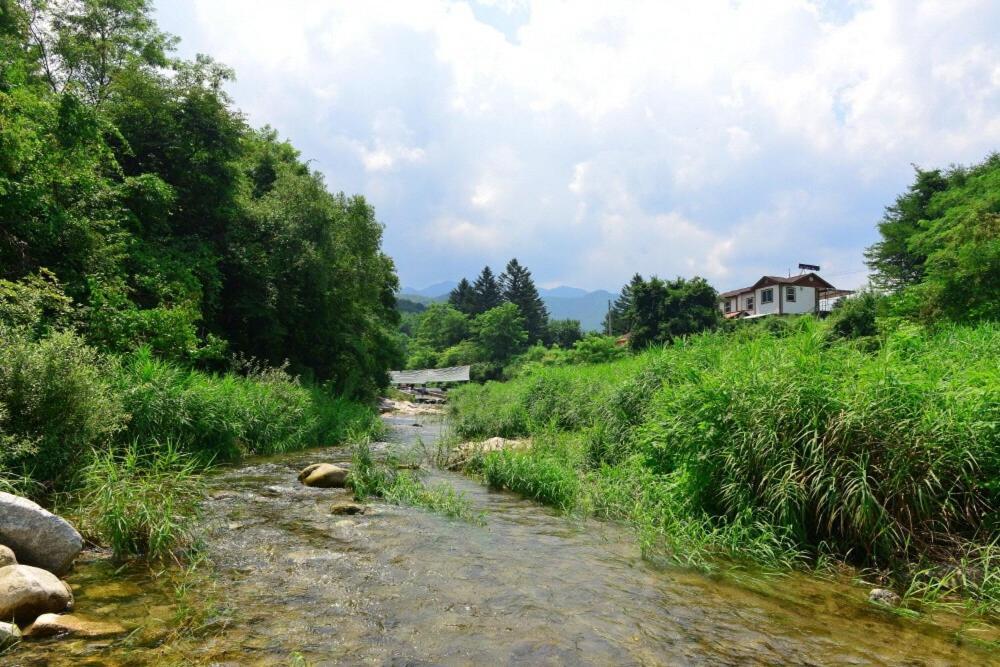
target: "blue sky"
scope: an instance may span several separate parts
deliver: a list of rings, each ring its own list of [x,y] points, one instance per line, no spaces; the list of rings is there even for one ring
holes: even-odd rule
[[[837,286],[854,287],[866,281],[862,252],[876,237],[874,226],[884,209],[912,180],[912,163],[926,168],[978,161],[1000,146],[1000,3],[993,0],[887,1],[725,0],[621,2],[499,0],[367,2],[314,0],[159,0],[157,18],[164,29],[181,37],[180,55],[208,53],[238,72],[230,93],[251,124],[274,126],[323,172],[331,189],[366,195],[386,228],[385,248],[395,258],[402,282],[415,287],[476,274],[485,263],[499,269],[513,255],[529,266],[540,284],[616,289],[634,273],[707,277],[719,290],[748,284],[764,273],[783,273],[800,262],[815,263]]]

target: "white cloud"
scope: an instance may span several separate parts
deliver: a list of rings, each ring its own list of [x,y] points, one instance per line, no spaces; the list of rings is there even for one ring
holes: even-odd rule
[[[386,244],[408,284],[458,277],[517,253],[542,282],[558,276],[587,287],[616,287],[636,270],[663,275],[701,273],[724,287],[819,256],[835,271],[857,271],[881,211],[910,180],[910,162],[929,167],[977,160],[1000,146],[1000,5],[992,0],[832,0],[703,0],[696,3],[584,0],[476,0],[474,4],[428,0],[365,3],[319,0],[289,0],[280,4],[239,0],[172,0],[166,27],[186,39],[188,52],[208,52],[238,69],[234,97],[255,124],[269,123],[285,134],[326,173],[332,188],[362,192],[372,200],[386,227]]]

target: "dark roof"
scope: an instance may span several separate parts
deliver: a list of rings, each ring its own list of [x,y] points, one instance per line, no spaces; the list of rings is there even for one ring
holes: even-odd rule
[[[731,290],[720,293],[719,297],[723,299],[727,299],[744,293],[751,292],[760,287],[775,284],[791,284],[803,286],[809,286],[830,289],[836,289],[832,285],[815,273],[810,272],[796,276],[789,277],[775,276],[764,276],[754,284],[748,287]]]
[[[764,276],[753,285],[750,289],[756,289],[767,285],[778,284],[788,284],[804,286],[821,287],[829,289],[835,289],[832,285],[815,273],[810,272],[796,276],[789,277],[773,276]]]

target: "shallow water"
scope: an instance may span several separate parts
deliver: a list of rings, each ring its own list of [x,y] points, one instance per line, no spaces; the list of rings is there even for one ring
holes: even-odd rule
[[[643,560],[629,530],[612,524],[570,519],[512,494],[492,491],[461,475],[435,471],[429,475],[462,490],[486,519],[482,526],[444,518],[418,509],[373,503],[364,516],[332,516],[329,509],[345,492],[305,488],[296,481],[296,471],[313,461],[348,461],[349,450],[331,448],[250,461],[212,476],[213,499],[208,500],[198,529],[211,563],[198,593],[224,609],[213,617],[217,625],[201,638],[171,636],[176,610],[169,573],[158,577],[138,566],[118,571],[104,558],[79,564],[71,578],[81,615],[115,618],[136,631],[125,640],[31,642],[0,658],[2,664],[290,664],[294,658],[309,664],[490,665],[831,664],[988,665],[998,657],[980,646],[956,642],[953,631],[872,608],[864,602],[865,590],[804,575],[753,579],[747,584],[678,569],[658,568]],[[433,442],[441,427],[428,420],[416,428],[412,418],[390,420],[393,441],[380,448],[412,449],[418,441]]]

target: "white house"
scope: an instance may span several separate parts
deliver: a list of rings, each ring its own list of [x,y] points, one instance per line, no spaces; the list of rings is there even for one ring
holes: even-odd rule
[[[821,301],[845,294],[844,290],[838,290],[815,273],[811,272],[792,277],[764,276],[751,286],[720,293],[720,308],[726,318],[750,317],[774,314],[799,314],[821,312]]]

